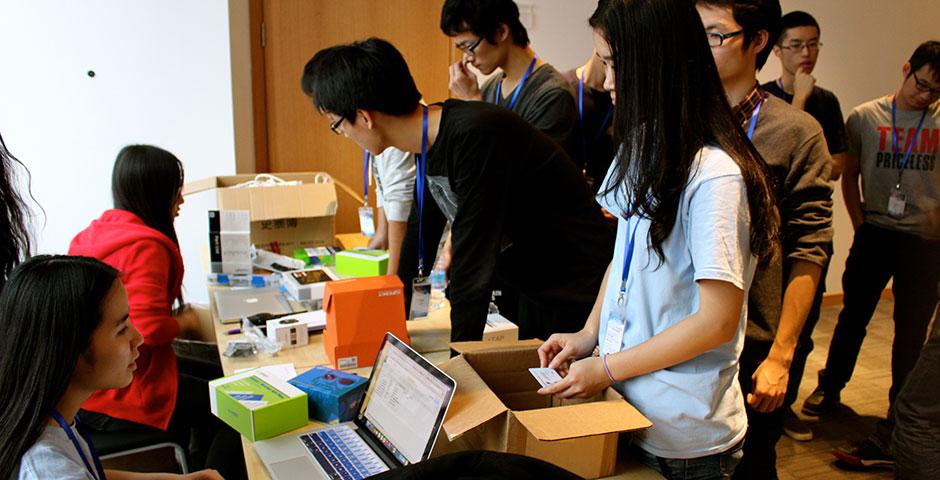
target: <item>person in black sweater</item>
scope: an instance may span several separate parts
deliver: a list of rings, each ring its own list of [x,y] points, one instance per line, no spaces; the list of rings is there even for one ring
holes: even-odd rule
[[[557,144],[510,111],[485,103],[452,100],[425,107],[402,55],[389,42],[374,38],[321,50],[306,64],[301,85],[321,114],[329,119],[332,128],[375,154],[390,146],[417,154],[417,193],[426,181],[435,203],[452,223],[452,261],[449,265],[452,341],[481,340],[495,275],[520,291],[518,322],[521,338],[546,337],[553,333],[580,330],[592,307],[612,253],[613,236],[577,167]],[[432,259],[424,259],[425,274]],[[422,238],[424,244],[438,239]],[[430,199],[420,199],[416,208]]]

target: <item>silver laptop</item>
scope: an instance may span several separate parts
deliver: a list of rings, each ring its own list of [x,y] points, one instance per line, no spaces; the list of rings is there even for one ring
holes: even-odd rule
[[[256,452],[274,479],[316,478],[321,479],[361,479],[395,468],[419,462],[429,458],[456,387],[456,382],[390,333],[386,333],[358,413],[355,420],[299,434],[287,435],[254,443]]]
[[[278,287],[267,287],[259,288],[249,287],[245,288],[219,289],[215,293],[215,303],[221,323],[229,323],[240,322],[242,318],[261,313],[280,314],[287,314],[293,311],[286,297],[279,291]]]

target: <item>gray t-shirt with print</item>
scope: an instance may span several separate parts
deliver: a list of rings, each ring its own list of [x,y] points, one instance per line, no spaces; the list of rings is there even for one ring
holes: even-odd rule
[[[84,464],[75,447],[63,429],[57,426],[47,425],[36,442],[21,458],[18,474],[14,474],[13,479],[28,480],[60,479],[65,480],[95,480]],[[88,445],[80,435],[75,435],[79,442],[88,461],[92,461]]]
[[[855,108],[849,116],[846,124],[849,142],[849,153],[858,159],[862,183],[864,221],[894,231],[910,233],[929,238],[937,235],[928,231],[927,213],[940,206],[940,169],[937,164],[938,147],[940,143],[940,100],[928,107],[921,131],[915,139],[914,134],[923,111],[897,110],[895,127],[898,131],[898,155],[894,154],[892,128],[892,96],[886,96],[863,104]],[[905,197],[904,214],[897,218],[891,215],[888,209],[889,199],[898,182],[898,172],[902,172],[899,192]],[[907,166],[901,171],[906,151],[910,145],[912,151]]]

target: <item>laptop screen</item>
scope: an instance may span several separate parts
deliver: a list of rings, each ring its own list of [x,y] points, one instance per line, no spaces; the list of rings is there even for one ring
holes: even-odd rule
[[[409,347],[388,332],[374,365],[367,392],[357,418],[388,450],[394,457],[404,465],[418,462],[429,457],[457,384],[453,380]]]

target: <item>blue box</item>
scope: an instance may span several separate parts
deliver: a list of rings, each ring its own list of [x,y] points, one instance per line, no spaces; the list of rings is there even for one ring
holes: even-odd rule
[[[310,417],[325,423],[338,423],[352,420],[356,415],[367,383],[367,379],[354,374],[322,367],[316,367],[287,381],[292,385],[306,393],[308,397]]]

